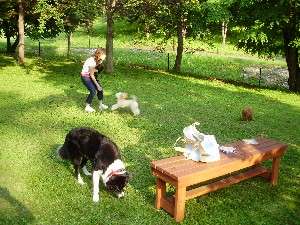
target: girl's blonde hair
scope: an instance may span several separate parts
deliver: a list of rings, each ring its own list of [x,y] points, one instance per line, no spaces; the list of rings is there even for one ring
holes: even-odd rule
[[[93,55],[95,59],[97,64],[100,63],[101,59],[102,61],[102,56],[106,56],[106,50],[103,48],[97,48],[94,54]]]

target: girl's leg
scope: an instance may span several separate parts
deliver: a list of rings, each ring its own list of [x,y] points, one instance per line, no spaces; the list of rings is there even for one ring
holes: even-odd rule
[[[93,112],[95,111],[91,106],[92,101],[97,92],[96,86],[94,84],[92,80],[88,77],[84,77],[82,76],[81,78],[83,83],[89,91],[90,92],[86,99],[86,108],[85,110],[89,112]]]
[[[103,103],[103,89],[101,85],[102,90],[101,91],[97,91],[97,95],[99,102],[99,108],[100,110],[104,110],[108,108],[109,107],[104,104]],[[98,80],[99,86],[100,84]]]
[[[103,104],[102,100],[103,102],[103,91],[98,91],[97,94],[99,101],[99,108],[100,110],[104,110],[108,108],[108,106],[104,104]]]
[[[97,96],[99,101],[102,101],[103,99],[103,90],[99,91],[97,91]]]

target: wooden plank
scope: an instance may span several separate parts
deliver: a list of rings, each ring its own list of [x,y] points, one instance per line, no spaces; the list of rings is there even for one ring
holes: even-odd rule
[[[258,139],[258,144],[254,145],[243,143],[245,142],[240,141],[236,143],[224,145],[227,146],[232,146],[236,148],[238,152],[253,153],[259,151],[259,152],[267,150],[267,147],[272,146],[279,145],[283,145],[283,144],[275,140],[269,139]]]
[[[197,162],[190,160],[185,160],[185,163],[183,163],[179,165],[175,165],[171,167],[165,168],[166,167],[162,167],[159,169],[166,171],[168,171],[173,174],[181,173],[183,171],[188,171],[192,169],[200,170],[204,170],[208,167],[211,167],[207,163]]]
[[[242,140],[234,142],[230,144],[226,144],[223,146],[231,147],[235,147],[238,151],[244,148],[249,148],[251,149],[252,147],[259,146],[263,146],[267,144],[267,146],[270,141],[271,140],[266,139],[256,139],[258,143],[259,144],[254,145],[250,144],[247,144],[243,141]]]
[[[175,186],[177,183],[177,177],[172,177],[172,175],[165,173],[163,173],[157,170],[152,168],[152,172],[153,176],[157,177],[165,181],[166,182],[171,184]]]
[[[268,173],[269,170],[263,167],[259,166],[248,170],[245,172],[225,178],[219,181],[203,186],[187,191],[186,195],[186,199],[190,199],[221,189],[240,182],[247,179],[263,174]]]
[[[156,168],[160,168],[164,170],[169,170],[173,171],[179,168],[183,168],[191,166],[191,160],[188,160],[184,158],[182,160],[166,164],[162,165]]]
[[[274,158],[272,163],[272,167],[271,180],[270,178],[271,183],[273,186],[277,185],[278,178],[279,174],[280,158],[281,157],[277,157],[275,158]]]
[[[184,160],[184,156],[182,155],[178,156],[176,156],[172,157],[159,160],[155,160],[151,162],[151,166],[155,168],[159,166],[161,166],[165,164],[175,163],[173,162]]]
[[[271,139],[271,141],[260,143],[257,145],[250,145],[246,144],[240,145],[237,149],[236,159],[237,158],[238,158],[246,160],[250,157],[257,155],[263,154],[273,149],[280,149],[283,145],[275,141],[272,141]],[[233,156],[233,160],[235,157],[236,156]]]
[[[183,220],[184,216],[185,207],[186,193],[186,187],[185,185],[181,186],[179,183],[176,187],[175,200],[174,217],[177,223]]]
[[[163,198],[161,201],[161,208],[162,208],[166,211],[173,216],[174,216],[174,211],[175,201],[174,197],[170,197],[168,198]]]
[[[255,153],[265,153],[273,149],[280,149],[285,147],[286,145],[274,142],[270,142],[267,144],[263,145],[253,146],[252,151],[253,149]]]
[[[161,208],[161,204],[162,200],[166,195],[166,185],[165,181],[161,180],[160,178],[156,178],[156,201],[155,206],[158,210],[159,209]]]
[[[209,180],[235,172],[252,166],[254,165],[253,163],[246,161],[240,162],[242,163],[236,164],[237,163],[227,164],[226,166],[218,168],[218,171],[214,168],[203,171],[198,172],[196,171],[191,171],[188,176],[185,174],[177,179],[181,181],[192,185],[195,184]]]

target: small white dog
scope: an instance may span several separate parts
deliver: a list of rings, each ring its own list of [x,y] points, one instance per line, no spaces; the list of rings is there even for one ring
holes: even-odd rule
[[[137,100],[135,96],[130,96],[133,98],[129,99],[128,98],[128,94],[124,92],[119,92],[115,94],[115,95],[117,99],[117,103],[113,105],[112,104],[111,110],[115,110],[119,108],[122,108],[129,107],[134,115],[135,116],[139,115],[140,113],[139,106]]]

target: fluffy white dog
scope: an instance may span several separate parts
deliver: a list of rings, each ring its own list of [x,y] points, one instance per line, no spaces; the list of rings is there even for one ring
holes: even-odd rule
[[[136,116],[140,114],[139,106],[137,100],[135,96],[131,96],[131,99],[128,99],[128,94],[124,92],[119,92],[115,94],[115,95],[117,99],[117,103],[113,105],[112,104],[111,110],[115,110],[119,108],[122,108],[129,107],[133,114]]]

